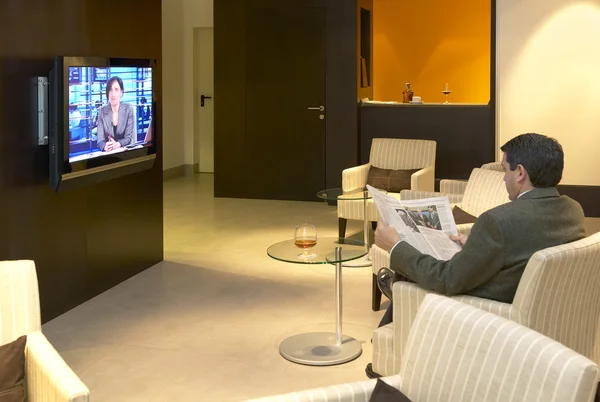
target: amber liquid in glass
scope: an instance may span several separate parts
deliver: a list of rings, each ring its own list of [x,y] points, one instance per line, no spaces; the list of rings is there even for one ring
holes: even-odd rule
[[[313,247],[317,244],[317,240],[313,239],[297,239],[296,241],[295,239],[295,244],[297,247],[307,249]]]

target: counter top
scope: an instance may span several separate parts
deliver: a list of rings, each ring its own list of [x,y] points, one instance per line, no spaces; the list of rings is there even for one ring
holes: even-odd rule
[[[418,104],[406,103],[395,102],[373,101],[361,101],[360,104],[361,107],[430,107],[434,106],[439,107],[485,107],[490,106],[486,103],[451,103],[447,104],[441,103],[426,102]]]

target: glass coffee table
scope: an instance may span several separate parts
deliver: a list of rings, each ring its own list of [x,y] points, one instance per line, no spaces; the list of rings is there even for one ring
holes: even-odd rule
[[[318,332],[298,334],[285,339],[280,345],[279,350],[281,355],[288,360],[296,363],[317,366],[323,366],[334,365],[348,362],[360,356],[362,349],[360,341],[342,334],[342,262],[353,260],[363,257],[367,253],[362,242],[345,239],[340,240],[336,237],[319,237],[316,245],[309,250],[317,256],[310,258],[301,258],[302,249],[295,246],[293,239],[284,241],[274,244],[267,249],[267,254],[277,260],[290,263],[307,264],[334,264],[336,268],[336,333]]]
[[[344,262],[343,266],[348,267],[365,267],[373,265],[368,253],[370,248],[369,241],[369,230],[367,216],[367,200],[372,198],[369,192],[366,188],[359,188],[347,191],[345,191],[341,188],[333,188],[320,191],[317,193],[317,197],[326,200],[341,202],[353,200],[363,200],[364,244],[366,251],[365,256],[362,258],[346,262]]]

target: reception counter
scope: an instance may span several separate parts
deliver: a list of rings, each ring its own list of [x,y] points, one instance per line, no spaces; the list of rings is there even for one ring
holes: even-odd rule
[[[473,168],[495,160],[495,141],[493,108],[487,104],[445,104],[437,103],[409,104],[360,101],[359,106],[360,131],[359,140],[359,159],[361,164],[368,162],[371,142],[373,138],[395,138],[435,140],[437,144],[436,167],[435,173],[436,181],[440,179],[467,179]]]

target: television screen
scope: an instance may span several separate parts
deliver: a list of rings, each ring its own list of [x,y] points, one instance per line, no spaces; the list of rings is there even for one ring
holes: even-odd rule
[[[68,162],[74,163],[108,155],[113,155],[150,146],[152,141],[152,129],[153,71],[152,67],[126,66],[71,66],[65,66],[68,70]]]

